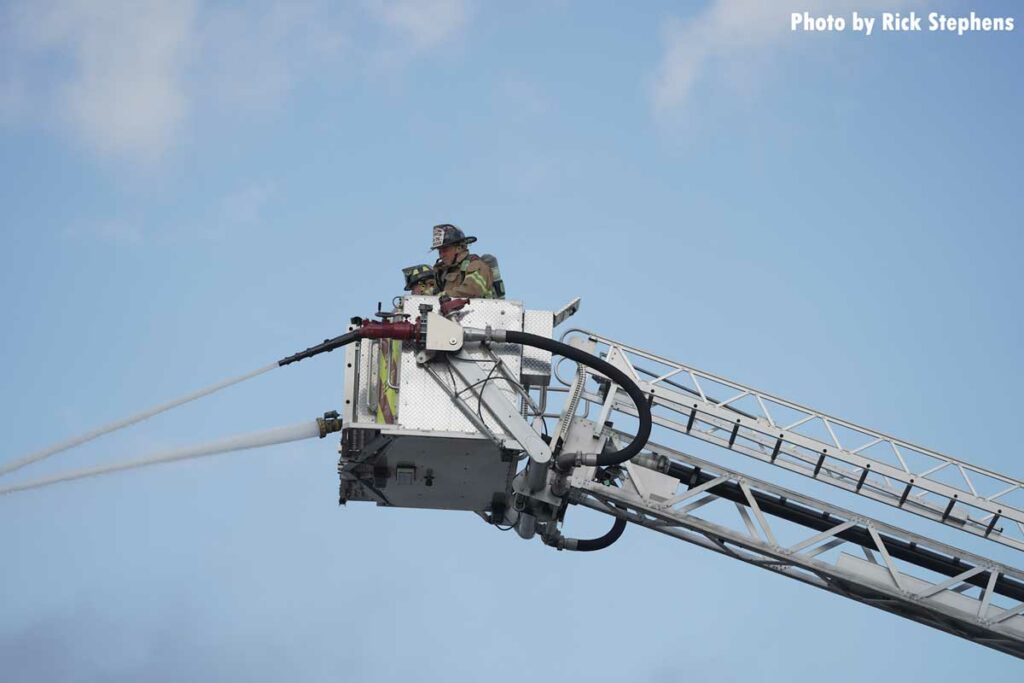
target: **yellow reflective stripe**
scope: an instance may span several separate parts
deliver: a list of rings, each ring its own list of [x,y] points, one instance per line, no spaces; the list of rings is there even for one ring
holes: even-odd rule
[[[473,272],[466,274],[465,281],[467,282],[471,281],[477,285],[482,293],[486,293],[488,290],[486,279],[478,272]]]
[[[397,415],[397,399],[398,391],[390,386],[397,386],[398,368],[401,351],[401,341],[395,340],[380,340],[379,344],[378,373],[378,387],[376,419],[377,423],[386,424],[395,424]]]

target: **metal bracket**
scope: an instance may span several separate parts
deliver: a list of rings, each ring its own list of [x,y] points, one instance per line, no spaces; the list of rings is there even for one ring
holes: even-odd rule
[[[579,310],[581,303],[581,297],[577,297],[553,314],[553,326],[556,327],[573,315]]]
[[[464,332],[462,326],[455,322],[449,320],[436,312],[427,312],[426,317],[426,349],[433,351],[461,351],[464,341]]]
[[[452,355],[447,357],[452,369],[466,385],[467,390],[479,398],[488,411],[507,433],[511,435],[528,454],[533,461],[544,466],[552,458],[550,449],[540,436],[523,418],[518,409],[495,384],[495,376],[490,376],[480,367],[479,362]]]

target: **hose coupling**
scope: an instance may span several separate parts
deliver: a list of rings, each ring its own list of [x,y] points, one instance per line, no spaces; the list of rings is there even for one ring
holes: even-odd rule
[[[556,469],[563,473],[567,472],[574,467],[589,467],[596,466],[598,457],[597,453],[566,453],[562,452],[556,459]]]
[[[464,328],[464,338],[466,341],[479,342],[497,342],[501,343],[506,341],[506,330],[492,328],[489,324],[484,329],[468,327]]]
[[[542,538],[543,543],[548,546],[560,551],[564,549],[564,538],[560,532],[556,531],[551,534],[545,534]]]
[[[323,416],[316,419],[317,424],[319,428],[319,438],[325,438],[328,434],[341,431],[342,427],[342,423],[338,411],[327,411]]]
[[[671,462],[667,456],[656,454],[640,453],[630,461],[642,467],[663,473],[668,473]]]

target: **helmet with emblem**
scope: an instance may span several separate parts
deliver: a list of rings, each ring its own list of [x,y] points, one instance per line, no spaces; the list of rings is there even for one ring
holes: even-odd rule
[[[445,246],[462,244],[465,245],[471,244],[476,241],[476,236],[466,236],[462,230],[456,226],[451,224],[441,224],[433,226],[433,237],[431,249],[438,249]]]
[[[411,266],[401,269],[405,278],[405,291],[411,291],[415,285],[428,280],[435,281],[435,274],[433,268],[425,263]]]

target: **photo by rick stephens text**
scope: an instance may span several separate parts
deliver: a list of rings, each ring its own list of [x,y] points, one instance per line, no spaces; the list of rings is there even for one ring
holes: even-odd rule
[[[855,11],[848,15],[813,15],[807,11],[790,13],[790,31],[795,32],[843,32],[848,30],[870,36],[876,32],[931,32],[954,33],[960,37],[968,33],[991,32],[1013,32],[1015,27],[1013,17],[997,17],[979,16],[973,10],[967,15],[949,15],[937,12],[922,14],[912,11],[907,13],[893,12],[883,12],[877,15],[865,15]]]

